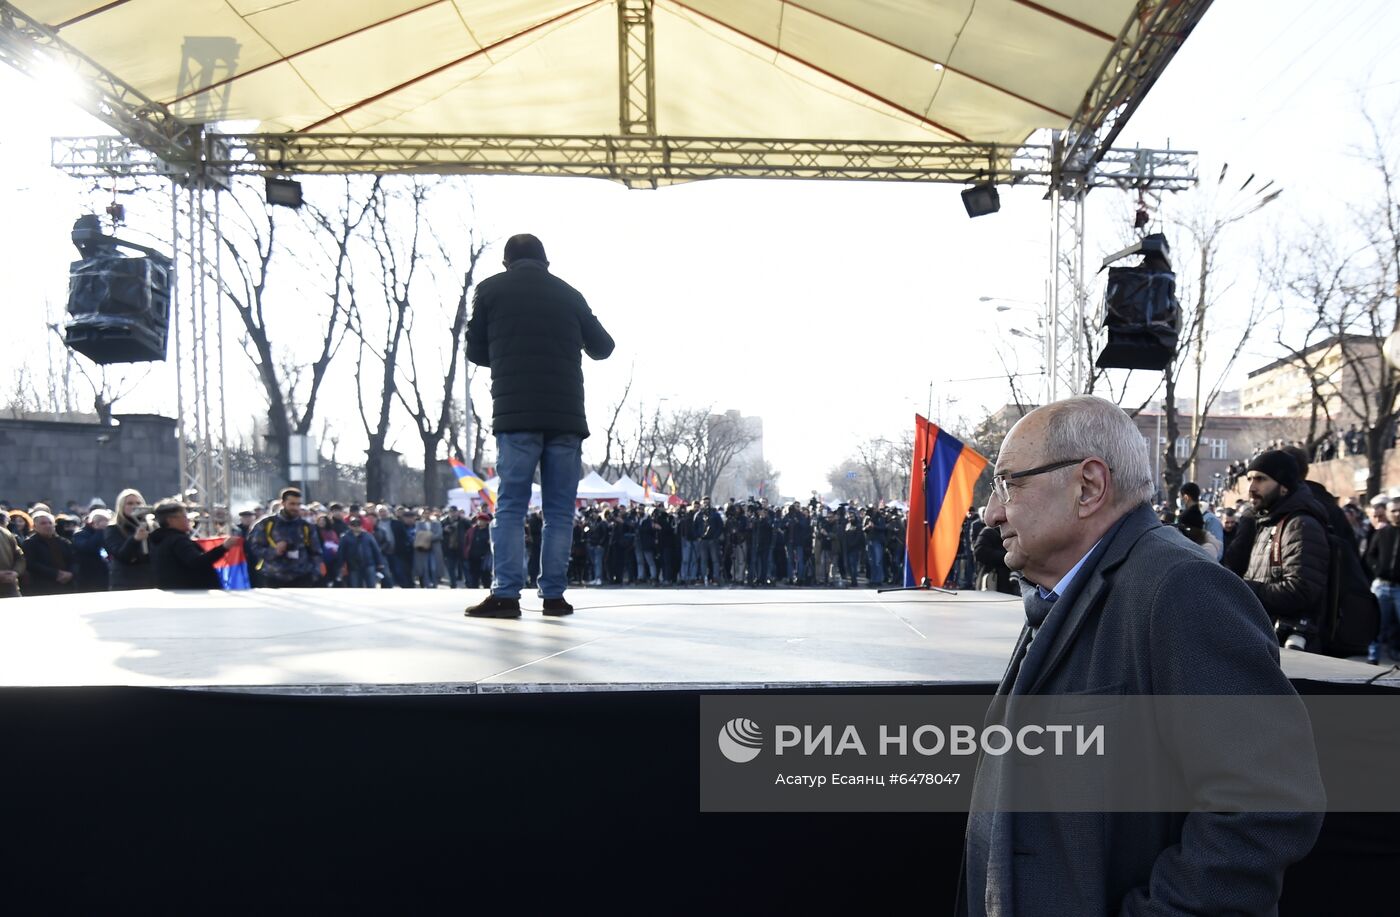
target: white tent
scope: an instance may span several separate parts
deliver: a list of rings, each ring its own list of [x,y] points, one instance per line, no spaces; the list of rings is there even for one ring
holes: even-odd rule
[[[608,482],[595,471],[590,473],[578,482],[577,499],[582,500],[614,500],[621,501],[627,498],[625,491]]]
[[[625,502],[646,503],[657,503],[664,502],[665,494],[653,491],[649,495],[643,486],[624,474],[614,483],[614,487],[624,492],[628,496]]]

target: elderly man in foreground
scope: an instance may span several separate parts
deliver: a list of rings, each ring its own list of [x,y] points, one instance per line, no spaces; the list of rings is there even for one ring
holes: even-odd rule
[[[1161,526],[1146,501],[1153,485],[1145,441],[1122,409],[1100,398],[1079,395],[1041,408],[1023,417],[1007,435],[998,458],[986,523],[1000,528],[1008,567],[1020,574],[1026,621],[997,695],[1129,695],[1294,695],[1279,666],[1279,649],[1267,615],[1247,586],[1170,527]],[[1319,812],[1014,812],[1008,760],[984,756],[976,777],[957,912],[962,915],[1018,915],[1275,914],[1285,869],[1310,851],[1323,818]],[[1217,800],[1242,786],[1263,786],[1277,798],[1319,797],[1315,760],[1305,769],[1312,794],[1270,784],[1274,776],[1224,767],[1215,751],[1166,742],[1162,752],[1199,800]],[[1291,737],[1281,734],[1248,751],[1253,756],[1311,756],[1312,747],[1286,747]]]

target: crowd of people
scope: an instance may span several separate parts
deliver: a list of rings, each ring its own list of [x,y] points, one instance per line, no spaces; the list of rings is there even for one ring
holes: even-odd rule
[[[42,502],[21,510],[0,502],[0,590],[9,595],[36,595],[144,588],[218,588],[208,574],[226,550],[243,540],[251,584],[256,587],[417,588],[485,588],[491,585],[493,562],[490,511],[348,503],[305,503],[296,488],[287,488],[269,503],[240,511],[230,537],[192,573],[194,538],[228,522],[220,509],[205,515],[170,500],[149,507],[139,491],[123,490],[111,509],[100,503],[56,513]],[[738,586],[879,586],[902,581],[906,520],[897,506],[825,505],[815,500],[778,507],[764,500],[730,501],[716,506],[708,499],[663,506],[593,503],[575,511],[568,575],[571,585]],[[543,517],[536,508],[524,520],[528,584],[538,583]]]

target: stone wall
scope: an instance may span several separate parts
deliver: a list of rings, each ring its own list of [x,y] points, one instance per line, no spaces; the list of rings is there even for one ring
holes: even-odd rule
[[[96,423],[0,418],[0,499],[16,507],[42,500],[59,509],[72,499],[85,507],[96,497],[110,507],[121,488],[136,487],[149,501],[176,494],[179,489],[179,462],[174,419],[156,415],[118,414],[116,425],[106,426]]]

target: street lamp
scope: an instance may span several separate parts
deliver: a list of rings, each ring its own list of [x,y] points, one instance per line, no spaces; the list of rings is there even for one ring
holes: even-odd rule
[[[1039,345],[1040,351],[1042,376],[1044,381],[1044,389],[1041,396],[1042,403],[1047,403],[1051,384],[1050,369],[1052,365],[1050,339],[1046,331],[1044,304],[1001,297],[979,296],[979,302],[995,302],[995,312],[1006,313],[1015,311],[1030,313],[1036,317],[1036,331],[1018,328],[1008,328],[1008,333],[1014,336],[1034,341]]]

